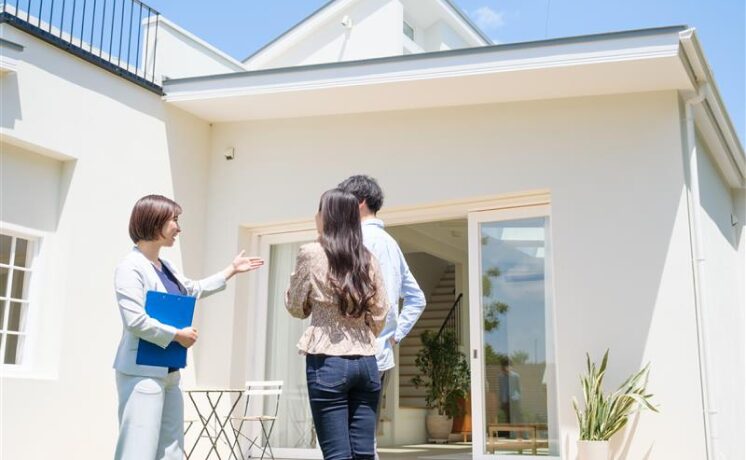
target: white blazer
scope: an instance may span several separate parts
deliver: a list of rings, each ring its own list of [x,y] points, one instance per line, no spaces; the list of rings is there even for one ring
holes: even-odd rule
[[[167,292],[151,262],[135,247],[116,268],[114,283],[117,301],[123,324],[123,333],[118,348],[113,367],[122,373],[135,376],[164,377],[168,374],[168,369],[164,367],[141,365],[135,364],[139,340],[143,339],[165,348],[173,341],[177,328],[162,323],[146,314],[144,307],[146,294],[149,291]],[[226,285],[226,279],[222,273],[217,273],[202,280],[196,281],[185,278],[166,260],[161,259],[186,290],[187,295],[199,298],[204,297],[224,289]]]

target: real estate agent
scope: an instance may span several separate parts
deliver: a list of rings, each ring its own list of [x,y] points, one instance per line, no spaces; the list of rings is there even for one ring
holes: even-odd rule
[[[132,211],[129,224],[129,233],[135,247],[116,268],[114,282],[117,301],[123,324],[123,331],[114,364],[118,394],[119,433],[115,456],[116,460],[183,459],[183,427],[184,412],[179,369],[136,364],[138,342],[145,340],[164,348],[175,341],[187,348],[192,346],[198,338],[196,329],[189,327],[178,330],[147,315],[144,306],[147,291],[155,291],[192,296],[200,298],[225,289],[226,281],[236,274],[250,271],[263,265],[262,259],[255,257],[245,257],[243,251],[223,270],[199,281],[185,278],[169,263],[159,256],[161,248],[172,246],[181,230],[178,221],[182,209],[175,201],[159,195],[149,195],[138,200]]]

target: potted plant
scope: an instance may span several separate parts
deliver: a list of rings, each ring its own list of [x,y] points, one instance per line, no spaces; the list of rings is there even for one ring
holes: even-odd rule
[[[578,460],[609,460],[609,439],[626,425],[630,415],[646,408],[658,413],[657,408],[651,404],[650,400],[653,395],[646,392],[647,377],[650,364],[645,365],[643,369],[627,378],[613,393],[605,395],[602,386],[607,366],[608,350],[604,354],[600,366],[595,366],[587,353],[587,374],[580,377],[582,386],[585,408],[581,410],[576,399],[573,397],[573,405],[578,421],[580,432],[580,438],[578,442]]]
[[[433,331],[426,331],[422,334],[421,339],[423,346],[417,354],[415,363],[421,374],[412,378],[412,383],[418,388],[423,385],[426,389],[426,406],[430,411],[427,416],[426,421],[429,438],[433,440],[447,441],[451,432],[454,416],[462,415],[463,405],[459,407],[458,400],[466,397],[469,390],[470,378],[468,363],[466,357],[458,350],[458,344],[454,331],[444,329],[440,335]]]

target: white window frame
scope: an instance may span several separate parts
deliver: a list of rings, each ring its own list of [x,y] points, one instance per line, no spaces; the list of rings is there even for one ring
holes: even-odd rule
[[[559,416],[560,402],[559,388],[560,376],[557,364],[558,360],[556,299],[553,279],[552,242],[552,219],[550,203],[542,204],[537,203],[522,207],[475,211],[468,214],[469,273],[474,274],[481,273],[481,252],[479,248],[480,234],[479,224],[506,221],[544,217],[549,219],[548,231],[545,237],[546,253],[546,263],[549,268],[545,275],[545,301],[548,305],[547,311],[546,342],[552,346],[553,369],[547,371],[554,373],[554,407],[548,407],[550,413],[554,411],[558,443],[563,439]],[[472,460],[512,460],[518,458],[528,460],[560,460],[562,448],[559,444],[560,455],[503,454],[486,452],[486,434],[483,408],[485,407],[483,392],[484,388],[484,359],[483,322],[481,306],[482,295],[481,276],[470,276],[469,302],[470,314],[470,353],[472,414],[479,414],[472,418]]]
[[[44,233],[0,221],[0,233],[12,238],[10,257],[7,265],[0,262],[0,267],[9,269],[6,292],[0,293],[1,300],[5,305],[5,311],[2,320],[2,338],[0,342],[0,367],[6,377],[8,373],[23,372],[31,370],[33,363],[33,352],[36,327],[38,289],[39,277],[39,255],[44,237]],[[26,314],[23,332],[10,331],[23,338],[15,357],[22,357],[14,364],[5,364],[5,355],[8,331],[6,330],[10,314],[10,305],[12,301],[24,303],[26,307]],[[22,271],[28,274],[27,295],[25,299],[11,299],[10,292],[12,286],[13,272]],[[29,255],[31,260],[27,262],[27,268],[19,268],[12,265],[15,258],[16,242],[18,238],[27,240],[31,247]]]

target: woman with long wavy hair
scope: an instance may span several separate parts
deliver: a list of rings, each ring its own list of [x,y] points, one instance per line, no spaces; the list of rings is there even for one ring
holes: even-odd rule
[[[376,361],[376,338],[383,327],[389,307],[378,262],[364,246],[357,200],[356,196],[338,189],[332,189],[322,194],[316,221],[319,237],[317,241],[303,245],[300,249],[286,298],[286,307],[292,316],[300,318],[311,316],[311,323],[298,342],[297,347],[306,357],[307,384],[314,423],[324,458],[328,460],[375,459],[374,443],[376,420],[375,414],[381,386]]]

